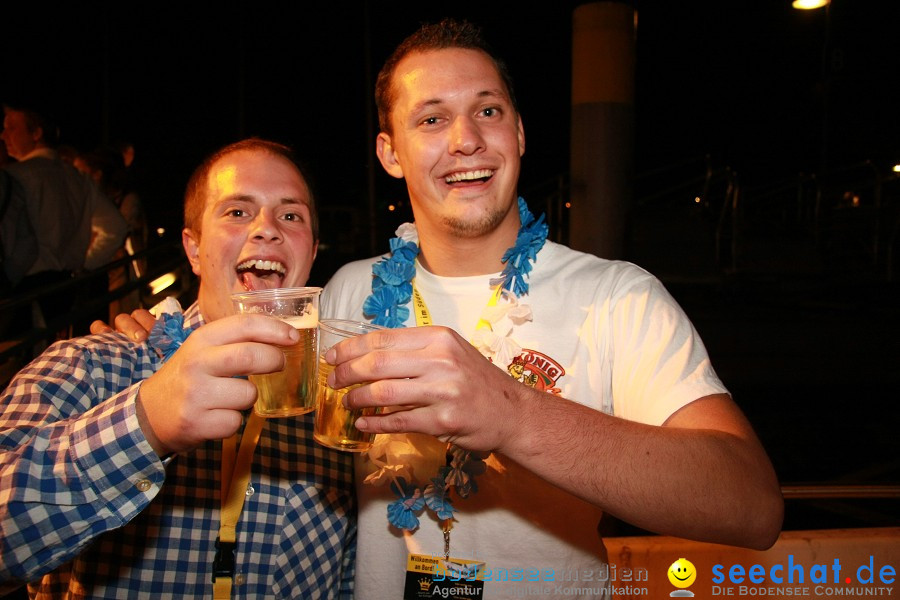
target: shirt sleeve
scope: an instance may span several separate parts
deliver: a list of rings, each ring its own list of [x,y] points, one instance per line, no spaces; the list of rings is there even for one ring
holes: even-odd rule
[[[661,425],[680,408],[699,398],[712,394],[727,392],[713,368],[702,340],[687,316],[675,300],[655,277],[645,274],[616,293],[610,317],[610,327],[613,332],[613,393],[615,414],[627,419],[653,425]]]
[[[166,476],[163,466],[139,428],[134,403],[140,384],[132,381],[147,376],[150,365],[140,368],[113,344],[90,349],[76,342],[58,342],[18,374],[0,398],[0,537],[0,581],[12,583],[31,580],[70,560],[98,535],[127,523],[155,497]]]
[[[89,186],[91,212],[91,240],[85,257],[85,268],[89,270],[96,269],[108,263],[122,245],[128,230],[128,225],[118,209],[96,186],[87,182]]]

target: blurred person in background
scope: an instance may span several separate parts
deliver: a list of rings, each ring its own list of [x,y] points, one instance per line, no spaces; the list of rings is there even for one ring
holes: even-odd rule
[[[12,294],[20,294],[69,280],[80,272],[99,268],[109,262],[123,243],[127,230],[127,224],[111,201],[100,191],[92,181],[61,160],[55,149],[59,139],[59,131],[55,123],[44,113],[27,105],[5,104],[2,137],[9,155],[18,161],[2,167],[22,188],[29,219],[38,243],[35,259],[25,276],[12,290]],[[72,309],[74,295],[71,289],[44,295],[38,299],[39,311],[34,312],[34,325],[40,327]],[[24,305],[21,317],[13,321],[27,329],[32,323],[31,308]]]
[[[148,228],[140,196],[129,184],[125,164],[121,153],[114,148],[102,147],[91,152],[79,154],[74,161],[74,166],[80,171],[88,175],[117,207],[128,225],[128,230],[123,245],[117,252],[114,258],[118,259],[127,255],[131,257],[147,248]],[[133,280],[140,278],[146,271],[146,259],[141,258],[133,260],[128,267],[119,267],[109,271],[109,290],[113,291]],[[109,306],[109,314],[113,317],[120,312],[129,312],[141,306],[139,290],[135,289],[125,296],[112,300]]]

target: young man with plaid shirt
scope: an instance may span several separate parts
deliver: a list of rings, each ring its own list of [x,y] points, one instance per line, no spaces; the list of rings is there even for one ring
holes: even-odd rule
[[[0,401],[0,594],[28,583],[29,595],[36,598],[129,597],[212,597],[214,577],[230,577],[236,594],[249,598],[351,598],[356,528],[350,457],[312,443],[312,418],[266,419],[254,454],[234,546],[217,554],[221,499],[222,441],[243,429],[242,413],[255,403],[256,387],[240,375],[278,371],[283,365],[283,355],[274,345],[291,345],[298,336],[291,326],[261,316],[232,314],[230,293],[252,289],[304,286],[317,248],[316,210],[313,195],[291,151],[279,144],[253,139],[228,146],[211,156],[194,174],[186,190],[184,248],[200,283],[198,299],[190,308],[163,316],[148,341],[134,342],[121,334],[104,333],[55,344],[18,374]]]

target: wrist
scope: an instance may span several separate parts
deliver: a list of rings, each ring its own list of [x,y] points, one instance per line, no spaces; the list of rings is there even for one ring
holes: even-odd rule
[[[150,422],[142,401],[143,386],[135,399],[135,410],[139,426],[145,438],[153,450],[161,459],[166,458],[174,454],[157,436]]]
[[[531,417],[535,412],[540,409],[538,395],[544,394],[533,389],[520,382],[510,379],[510,385],[502,390],[502,394],[507,404],[505,412],[507,417],[500,420],[502,424],[498,444],[496,451],[512,458],[527,448],[530,428],[534,426]]]

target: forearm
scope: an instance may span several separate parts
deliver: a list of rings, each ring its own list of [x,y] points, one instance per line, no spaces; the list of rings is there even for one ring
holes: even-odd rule
[[[515,433],[501,451],[544,479],[600,507],[619,518],[642,528],[659,533],[707,541],[760,548],[769,547],[780,529],[782,505],[778,484],[767,458],[751,432],[650,426],[613,417],[574,402],[529,390],[520,397],[521,409],[515,418]]]

